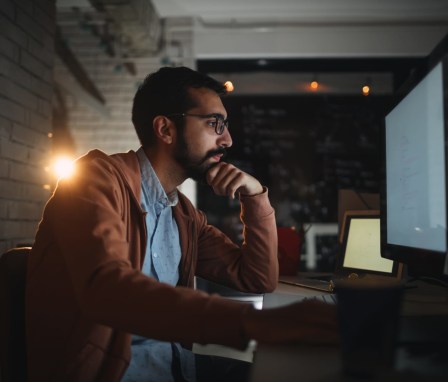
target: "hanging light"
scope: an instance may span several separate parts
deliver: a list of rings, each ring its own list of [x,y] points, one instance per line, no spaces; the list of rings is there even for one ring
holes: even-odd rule
[[[319,84],[317,79],[317,75],[314,75],[312,80],[309,85],[310,90],[313,91],[317,91],[319,87]]]
[[[371,79],[369,78],[368,77],[365,83],[362,87],[362,93],[364,96],[368,96],[370,95],[371,87]]]
[[[225,89],[226,87],[227,92],[232,92],[234,90],[234,86],[232,82],[231,81],[227,81],[224,83]]]

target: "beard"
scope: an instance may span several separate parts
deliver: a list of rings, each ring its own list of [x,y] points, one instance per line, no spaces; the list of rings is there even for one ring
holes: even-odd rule
[[[219,154],[226,155],[226,148],[219,148],[210,150],[203,156],[193,155],[190,150],[183,134],[179,134],[179,138],[175,152],[175,158],[177,162],[183,169],[188,177],[202,184],[207,184],[206,179],[206,175],[209,169],[217,165],[220,162],[206,163],[207,160],[212,157]]]

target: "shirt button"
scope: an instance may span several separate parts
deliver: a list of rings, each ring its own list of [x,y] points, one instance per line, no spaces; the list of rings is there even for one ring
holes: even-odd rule
[[[157,258],[158,256],[157,252],[156,254],[155,252],[153,255],[154,258]]]

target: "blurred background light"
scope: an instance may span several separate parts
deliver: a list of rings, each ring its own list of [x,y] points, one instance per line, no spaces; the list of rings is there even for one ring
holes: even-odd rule
[[[55,174],[59,180],[60,179],[67,178],[73,175],[74,171],[74,164],[73,160],[68,157],[64,156],[56,157],[53,167]]]

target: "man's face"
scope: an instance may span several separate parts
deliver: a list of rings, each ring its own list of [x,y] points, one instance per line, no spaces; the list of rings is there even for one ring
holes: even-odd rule
[[[218,135],[215,131],[214,122],[214,118],[205,118],[194,116],[186,116],[184,119],[184,129],[179,129],[174,155],[176,161],[184,170],[187,177],[205,183],[205,177],[208,170],[219,162],[225,154],[227,148],[232,145],[232,140],[229,131],[225,128],[222,135]],[[219,96],[214,92],[205,88],[190,89],[190,95],[195,101],[196,106],[186,112],[189,114],[206,115],[213,114],[218,114],[226,118],[227,114]]]

